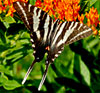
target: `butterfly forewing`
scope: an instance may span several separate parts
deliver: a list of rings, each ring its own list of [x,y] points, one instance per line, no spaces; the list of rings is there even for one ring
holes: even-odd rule
[[[53,20],[51,18],[47,13],[36,7],[31,5],[31,4],[20,2],[14,2],[14,7],[21,18],[26,26],[31,32],[35,32],[38,40],[39,39],[42,41],[40,42],[44,41],[44,43],[47,39],[47,36],[50,31],[53,24]]]
[[[14,2],[14,4],[13,4],[15,9],[23,21],[26,26],[31,32],[31,38],[32,46],[34,50],[34,54],[36,58],[37,57],[37,59],[42,56],[40,56],[41,55],[44,55],[45,51],[45,48],[48,44],[49,46],[50,40],[50,36],[48,39],[49,34],[53,27],[53,21],[49,15],[45,12],[38,8],[34,6],[33,6],[30,4],[22,2]],[[41,54],[40,53],[41,50]],[[38,55],[39,55],[38,57],[37,55]],[[43,59],[43,56],[42,57]]]
[[[73,22],[75,21],[71,22],[65,22],[61,23],[58,25],[57,26],[55,31],[53,32],[50,49],[51,51],[48,52],[48,54],[47,61],[51,60],[53,62],[55,58],[57,58],[64,48],[64,45],[67,45],[72,43],[83,38],[90,36],[92,33],[91,27],[90,29],[88,26],[87,26],[78,22]],[[55,32],[55,36],[54,34]]]
[[[78,22],[75,22],[74,26],[71,29],[68,30],[71,32],[69,34],[66,32],[64,36],[66,38],[67,35],[68,34],[68,36],[67,39],[65,39],[65,42],[66,44],[70,44],[83,38],[90,36],[92,34],[92,29],[87,26]],[[71,23],[71,24],[73,24]],[[74,27],[75,27],[75,28]],[[73,28],[74,28],[74,29]]]

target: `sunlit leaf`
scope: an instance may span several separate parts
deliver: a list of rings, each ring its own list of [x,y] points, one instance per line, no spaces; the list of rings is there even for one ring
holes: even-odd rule
[[[90,78],[91,80],[90,76],[90,72],[88,68],[81,59],[79,55],[75,55],[75,59],[77,59],[75,63],[75,67],[76,65],[75,69],[82,75],[83,79],[87,84],[88,85],[90,86]]]
[[[3,22],[3,23],[7,29],[10,27],[10,24],[6,22]]]
[[[4,18],[4,21],[8,23],[16,23],[15,19],[13,17],[9,16],[8,16]]]
[[[9,68],[5,67],[2,65],[0,65],[0,72],[3,73],[7,74],[8,75],[13,76],[11,69],[10,71]]]
[[[30,4],[34,5],[36,1],[37,0],[30,0]]]
[[[89,0],[90,4],[90,6],[91,6],[97,2],[99,0]]]
[[[1,72],[0,75],[0,86],[3,86],[3,83],[7,81],[8,80],[7,76],[5,76],[3,72],[0,71]]]
[[[3,87],[7,90],[12,90],[16,88],[21,87],[21,86],[17,81],[13,80],[8,80],[4,83]]]

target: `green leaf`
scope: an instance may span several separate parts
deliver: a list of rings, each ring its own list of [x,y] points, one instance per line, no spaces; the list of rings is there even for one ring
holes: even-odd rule
[[[90,74],[89,70],[82,60],[80,62],[80,66],[81,72],[80,72],[84,79],[86,83],[90,86]]]
[[[4,73],[1,73],[0,76],[0,86],[3,86],[3,83],[7,81],[8,80],[7,76],[4,75]]]
[[[2,72],[8,75],[13,76],[12,71],[10,71],[6,66],[6,68],[2,65],[0,65],[0,72]]]
[[[10,26],[8,22],[3,22],[4,26],[8,29]]]
[[[89,1],[87,0],[81,0],[80,3],[81,8],[80,13],[81,14],[85,14],[86,11],[88,11],[90,6],[89,5]]]
[[[81,57],[79,55],[75,54],[75,59],[74,57],[75,61],[74,64],[75,62],[75,69],[80,73],[83,78],[83,81],[85,81],[85,83],[88,83],[86,84],[90,86],[90,72],[88,68],[81,59]],[[77,63],[76,64],[76,62],[77,62]]]
[[[19,56],[24,52],[16,52],[18,53],[14,53],[8,56],[7,55],[7,59],[12,59],[18,57]]]
[[[90,6],[91,6],[97,2],[97,0],[89,0],[90,4]]]
[[[94,5],[95,9],[96,7],[99,15],[100,13],[100,0],[98,0]]]
[[[21,83],[20,85],[17,81],[13,80],[8,80],[4,83],[3,87],[7,90],[14,90],[16,88],[21,87]]]
[[[9,16],[5,17],[0,17],[0,19],[3,23],[7,29],[9,28],[11,23],[16,23],[15,19],[13,17]]]
[[[0,29],[0,42],[1,44],[5,44],[6,42],[6,36],[4,32],[2,32],[4,31]]]
[[[10,16],[6,16],[8,17],[4,17],[4,21],[8,23],[16,23],[16,22],[14,18]]]
[[[30,2],[30,4],[35,5],[36,0],[29,0]]]

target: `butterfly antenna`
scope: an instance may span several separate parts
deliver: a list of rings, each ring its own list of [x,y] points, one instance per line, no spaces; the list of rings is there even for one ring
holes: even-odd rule
[[[28,76],[32,70],[34,65],[36,62],[35,60],[34,60],[28,70],[22,82],[22,84],[24,84]]]
[[[38,88],[38,90],[39,92],[46,78],[47,73],[50,63],[48,64],[46,64],[46,68],[44,73],[42,79]]]

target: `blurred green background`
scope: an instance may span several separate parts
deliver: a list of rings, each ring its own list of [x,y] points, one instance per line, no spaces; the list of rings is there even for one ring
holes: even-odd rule
[[[65,46],[65,48],[61,55],[55,60],[54,64],[51,65],[48,71],[47,77],[45,82],[42,88],[41,89],[40,93],[66,93],[100,93],[100,41],[99,37],[95,37],[91,36],[89,37],[74,43],[68,46]],[[46,54],[43,60],[39,63],[35,64],[32,72],[31,72],[24,85],[20,85],[26,73],[28,68],[34,59],[33,54],[32,56],[33,52],[32,45],[30,41],[30,33],[26,28],[22,22],[17,18],[7,17],[3,18],[4,17],[0,16],[0,20],[2,17],[2,20],[0,22],[0,93],[38,93],[37,89],[42,77],[45,68],[45,64]],[[99,7],[100,1],[98,0],[90,0],[91,2],[91,7],[93,6],[97,8],[100,15],[100,5]],[[30,0],[31,3],[34,4],[35,0]],[[84,4],[83,2],[80,4]]]

